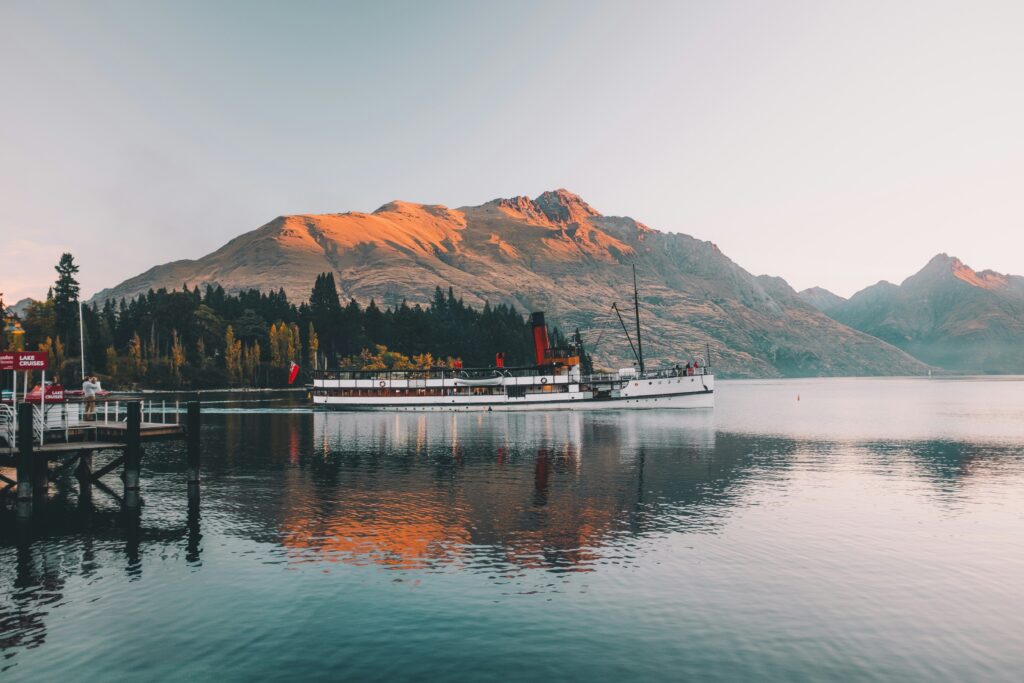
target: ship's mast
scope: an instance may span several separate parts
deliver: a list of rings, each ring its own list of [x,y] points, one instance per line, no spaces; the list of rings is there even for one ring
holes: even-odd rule
[[[638,355],[623,319],[620,311],[617,305],[617,303],[613,302],[612,307],[616,314],[633,353],[639,365],[640,361],[640,356]]]
[[[639,370],[642,375],[644,372],[644,366],[641,335],[639,312],[639,302],[637,285],[635,264],[633,264],[634,297],[637,343],[637,357],[639,365]]]

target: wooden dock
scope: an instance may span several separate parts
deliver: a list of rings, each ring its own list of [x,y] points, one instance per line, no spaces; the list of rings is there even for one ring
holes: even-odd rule
[[[33,452],[42,455],[56,455],[83,450],[97,451],[102,450],[122,449],[126,447],[128,428],[127,423],[101,423],[79,426],[71,430],[70,438],[66,441],[56,439],[45,444],[33,444]],[[183,425],[170,423],[140,423],[140,437],[142,441],[184,437],[185,429]],[[12,458],[18,453],[18,448],[2,446],[0,450],[0,466],[13,466],[14,462]]]
[[[143,442],[161,439],[185,438],[187,442],[187,477],[190,493],[199,488],[199,450],[200,406],[198,402],[188,402],[186,425],[175,423],[143,423],[141,404],[137,401],[127,403],[127,419],[123,422],[98,421],[78,425],[62,434],[64,439],[40,444],[34,442],[33,405],[25,404],[18,405],[18,442],[16,447],[0,448],[0,466],[15,467],[17,471],[16,481],[0,473],[0,492],[16,488],[19,517],[31,515],[33,502],[42,500],[48,492],[50,482],[73,471],[81,485],[101,484],[100,478],[123,465],[124,496],[121,502],[130,507],[139,504],[139,483]],[[110,450],[122,452],[100,469],[93,472],[93,453]]]

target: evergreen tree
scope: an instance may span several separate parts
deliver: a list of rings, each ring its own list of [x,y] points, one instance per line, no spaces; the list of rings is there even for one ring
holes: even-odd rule
[[[317,276],[310,297],[308,309],[308,315],[319,337],[324,351],[332,356],[339,352],[339,338],[341,333],[342,315],[342,309],[333,273],[325,272]]]
[[[77,340],[79,336],[75,331],[78,324],[78,304],[80,288],[75,276],[79,270],[79,266],[75,264],[72,254],[63,252],[55,269],[58,274],[53,290],[55,332],[67,340]],[[77,341],[73,341],[68,344],[68,352],[73,355],[80,351]]]

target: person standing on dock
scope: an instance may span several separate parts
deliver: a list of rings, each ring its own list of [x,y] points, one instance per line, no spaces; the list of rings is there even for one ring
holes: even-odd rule
[[[90,421],[95,419],[96,399],[96,395],[102,388],[95,375],[86,378],[82,385],[82,389],[85,403],[85,411],[84,420]]]

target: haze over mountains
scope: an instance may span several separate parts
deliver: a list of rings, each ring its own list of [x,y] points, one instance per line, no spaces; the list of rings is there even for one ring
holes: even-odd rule
[[[550,320],[567,330],[579,325],[598,362],[612,366],[631,361],[629,346],[610,307],[614,301],[626,308],[632,296],[631,265],[636,263],[641,292],[645,350],[650,357],[673,362],[703,355],[707,342],[720,372],[742,376],[922,374],[927,366],[896,346],[899,333],[883,338],[864,333],[873,317],[867,314],[830,317],[833,304],[845,310],[850,304],[824,290],[798,294],[781,278],[752,275],[727,258],[715,245],[683,234],[662,233],[628,217],[603,216],[572,192],[557,189],[534,198],[513,197],[455,209],[396,201],[369,213],[281,216],[199,259],[162,264],[97,295],[93,299],[131,297],[148,290],[218,283],[227,290],[283,288],[293,300],[306,300],[318,272],[333,271],[343,297],[386,304],[429,302],[436,286],[451,287],[471,305],[509,303],[524,311],[547,310]]]
[[[883,281],[864,289],[847,300],[819,288],[801,292],[801,297],[838,321],[902,348],[924,362],[953,371],[974,373],[997,372],[1024,373],[1024,278],[990,271],[977,272],[954,257],[939,253],[920,271],[897,285]]]

